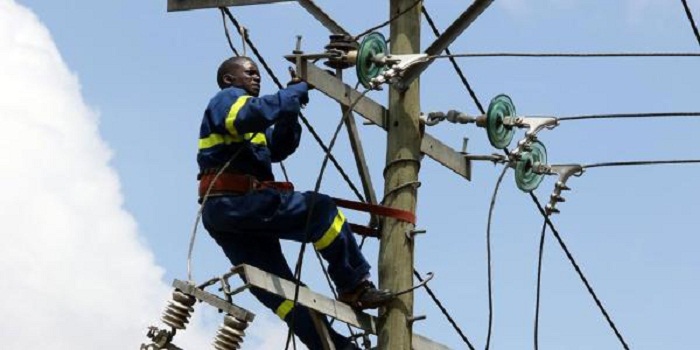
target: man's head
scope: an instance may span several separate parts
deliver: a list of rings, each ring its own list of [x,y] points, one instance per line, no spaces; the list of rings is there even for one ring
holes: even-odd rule
[[[249,57],[233,57],[224,61],[220,66],[217,73],[217,82],[220,88],[223,89],[230,87],[237,87],[243,89],[249,94],[258,97],[260,90],[260,74],[257,66]]]

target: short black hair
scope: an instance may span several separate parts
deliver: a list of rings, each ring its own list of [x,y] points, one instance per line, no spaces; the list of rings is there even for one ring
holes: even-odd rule
[[[253,62],[252,58],[245,56],[235,56],[230,58],[229,58],[222,62],[218,69],[217,74],[217,82],[218,86],[222,89],[229,87],[223,80],[223,76],[227,73],[231,72],[234,68],[241,65],[247,61]]]

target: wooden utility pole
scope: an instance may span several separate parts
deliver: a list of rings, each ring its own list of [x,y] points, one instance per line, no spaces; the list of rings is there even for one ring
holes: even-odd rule
[[[389,117],[386,125],[388,133],[387,158],[385,177],[385,205],[404,210],[415,212],[417,196],[417,184],[421,155],[421,136],[419,119],[420,109],[419,79],[415,79],[404,91],[392,85],[389,92]],[[385,218],[380,244],[379,261],[379,286],[393,291],[403,290],[412,286],[413,278],[414,247],[410,234],[406,234],[414,229],[412,224],[390,218]],[[385,307],[379,322],[378,344],[380,350],[411,350],[413,306],[413,292],[399,297]],[[392,22],[390,29],[390,54],[414,54],[420,52],[420,26],[421,4],[419,4]],[[395,15],[415,4],[415,0],[390,0],[390,17]]]

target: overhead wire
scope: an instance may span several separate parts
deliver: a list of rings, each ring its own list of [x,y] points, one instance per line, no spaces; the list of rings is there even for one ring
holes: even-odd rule
[[[492,260],[491,253],[491,224],[498,192],[503,179],[509,168],[508,166],[505,166],[498,178],[491,198],[487,222],[486,240],[487,246],[487,271],[488,279],[487,277],[488,289],[488,311],[489,309],[487,334],[485,346],[485,350],[488,350],[490,346],[490,341],[492,333],[493,315],[492,268],[491,264]]]
[[[425,283],[424,287],[429,295],[445,317],[446,317],[448,321],[462,339],[464,343],[468,346],[470,350],[475,350],[474,346],[471,343],[465,334],[452,317],[442,303],[429,286]],[[415,269],[413,269],[414,275],[421,284],[424,280],[420,273]]]
[[[540,306],[541,286],[542,274],[543,256],[546,234],[547,222],[544,220],[541,232],[538,253],[538,266],[537,271],[536,294],[536,300],[534,322],[534,333],[533,337],[534,345],[534,349],[538,350],[539,342],[538,343],[539,327],[539,318]]]
[[[388,20],[378,25],[372,27],[362,32],[354,37],[355,40],[357,40],[368,34],[384,27],[390,24],[394,21],[402,16],[422,2],[424,0],[416,0],[413,4],[393,16]]]
[[[629,350],[629,346],[622,335],[599,298],[583,273],[580,267],[576,261],[554,225],[536,196],[533,192],[529,192],[532,199],[549,228],[566,255],[568,259],[574,268],[582,282],[583,282],[588,292],[593,298],[596,304],[608,323],[610,327],[614,332],[618,340],[624,348],[624,349]]]
[[[240,56],[239,52],[238,51],[235,47],[232,42],[231,36],[228,28],[225,11],[221,8],[220,7],[220,12],[221,12],[224,30],[225,35],[229,46],[232,51],[234,52],[235,56]]]
[[[582,169],[586,169],[604,167],[630,166],[653,165],[676,164],[689,164],[700,163],[700,159],[686,159],[682,160],[667,160],[645,161],[631,161],[609,162],[597,163],[582,165]]]
[[[682,4],[683,4],[687,19],[688,19],[691,25],[693,32],[698,43],[700,46],[700,33],[696,24],[689,6],[687,2],[687,0],[681,0]]]
[[[467,90],[472,99],[481,113],[483,114],[487,113],[477,96],[471,85],[466,77],[464,73],[453,57],[449,57],[450,61],[454,69],[458,75],[463,85]],[[423,4],[422,8],[422,12],[433,32],[436,37],[440,37],[441,34],[437,28],[426,7]],[[448,45],[444,51],[450,56],[451,52]]]
[[[700,117],[700,112],[651,112],[649,113],[631,113],[609,114],[596,114],[584,115],[561,117],[556,118],[560,121],[580,120],[599,119],[626,119],[649,118],[670,117],[668,118],[685,117]]]
[[[690,58],[693,57],[700,57],[700,53],[690,52],[627,52],[605,53],[600,52],[582,53],[538,53],[516,52],[489,52],[487,53],[466,53],[452,54],[434,55],[426,57],[426,59],[461,58],[485,58],[508,57],[531,58],[632,58],[655,57],[659,58],[682,57]]]

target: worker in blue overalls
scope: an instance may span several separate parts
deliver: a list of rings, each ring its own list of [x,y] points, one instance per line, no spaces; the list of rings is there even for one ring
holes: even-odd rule
[[[294,76],[287,87],[274,94],[260,97],[260,74],[256,64],[248,57],[234,57],[224,61],[218,69],[217,81],[221,91],[212,98],[206,109],[201,126],[197,159],[200,169],[199,199],[204,201],[202,216],[204,226],[221,247],[233,265],[249,264],[288,280],[295,280],[282,252],[279,240],[284,239],[312,244],[328,263],[328,271],[339,293],[338,299],[360,309],[380,307],[393,297],[388,291],[377,289],[369,280],[370,266],[361,253],[345,218],[328,195],[309,192],[296,192],[289,182],[275,182],[270,163],[282,161],[294,152],[299,145],[301,129],[298,119],[301,107],[308,102],[309,85]],[[252,289],[253,294],[293,328],[293,332],[312,350],[323,348],[307,308],[262,290]],[[349,339],[328,328],[337,349],[356,349]]]

